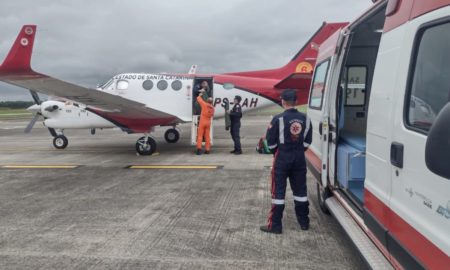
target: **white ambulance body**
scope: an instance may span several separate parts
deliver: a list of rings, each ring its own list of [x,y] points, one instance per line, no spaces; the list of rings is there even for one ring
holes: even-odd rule
[[[450,53],[450,0],[379,0],[357,20],[338,31],[320,46],[312,83],[307,112],[313,124],[313,142],[307,154],[308,167],[318,180],[319,201],[324,211],[331,211],[351,237],[372,268],[393,267],[399,269],[450,269]]]

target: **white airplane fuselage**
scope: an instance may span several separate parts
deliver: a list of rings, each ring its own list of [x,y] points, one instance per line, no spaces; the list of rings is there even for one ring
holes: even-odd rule
[[[103,86],[92,91],[102,91],[144,104],[148,107],[177,117],[177,123],[192,122],[194,92],[193,90],[196,86],[194,77],[178,75],[129,73],[115,76]],[[42,115],[46,118],[44,125],[51,128],[60,129],[79,129],[110,128],[117,127],[113,123],[89,110],[86,110],[86,106],[82,104],[70,102],[52,101],[47,101],[42,104]],[[213,83],[213,103],[216,109],[214,118],[224,117],[226,111],[222,108],[222,104],[227,100],[233,105],[234,98],[237,94],[242,97],[241,105],[243,113],[276,104],[273,101],[258,94],[236,88],[232,83],[227,83],[223,84]],[[51,111],[46,111],[45,108],[53,105],[57,105],[58,109]]]

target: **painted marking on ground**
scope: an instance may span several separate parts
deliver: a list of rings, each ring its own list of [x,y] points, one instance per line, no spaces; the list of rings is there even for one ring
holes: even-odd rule
[[[73,169],[79,167],[79,165],[2,165],[0,168],[7,169]]]
[[[218,169],[223,168],[223,166],[213,165],[130,165],[125,168],[132,169]]]

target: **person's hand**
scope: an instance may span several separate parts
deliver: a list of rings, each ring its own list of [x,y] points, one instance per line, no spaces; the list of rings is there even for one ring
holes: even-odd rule
[[[205,94],[205,88],[204,90],[203,88],[198,91],[203,94],[204,92]]]

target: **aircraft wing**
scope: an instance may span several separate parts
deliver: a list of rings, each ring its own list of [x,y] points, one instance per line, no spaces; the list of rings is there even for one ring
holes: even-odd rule
[[[175,116],[156,110],[146,107],[145,104],[130,100],[116,95],[101,91],[80,86],[41,74],[32,70],[30,64],[34,40],[36,29],[36,25],[25,25],[20,32],[12,48],[0,68],[0,80],[4,82],[48,95],[60,97],[78,102],[86,105],[88,110],[97,114],[112,122],[126,131],[131,132],[147,132],[154,126],[164,124],[169,124],[177,120]]]

